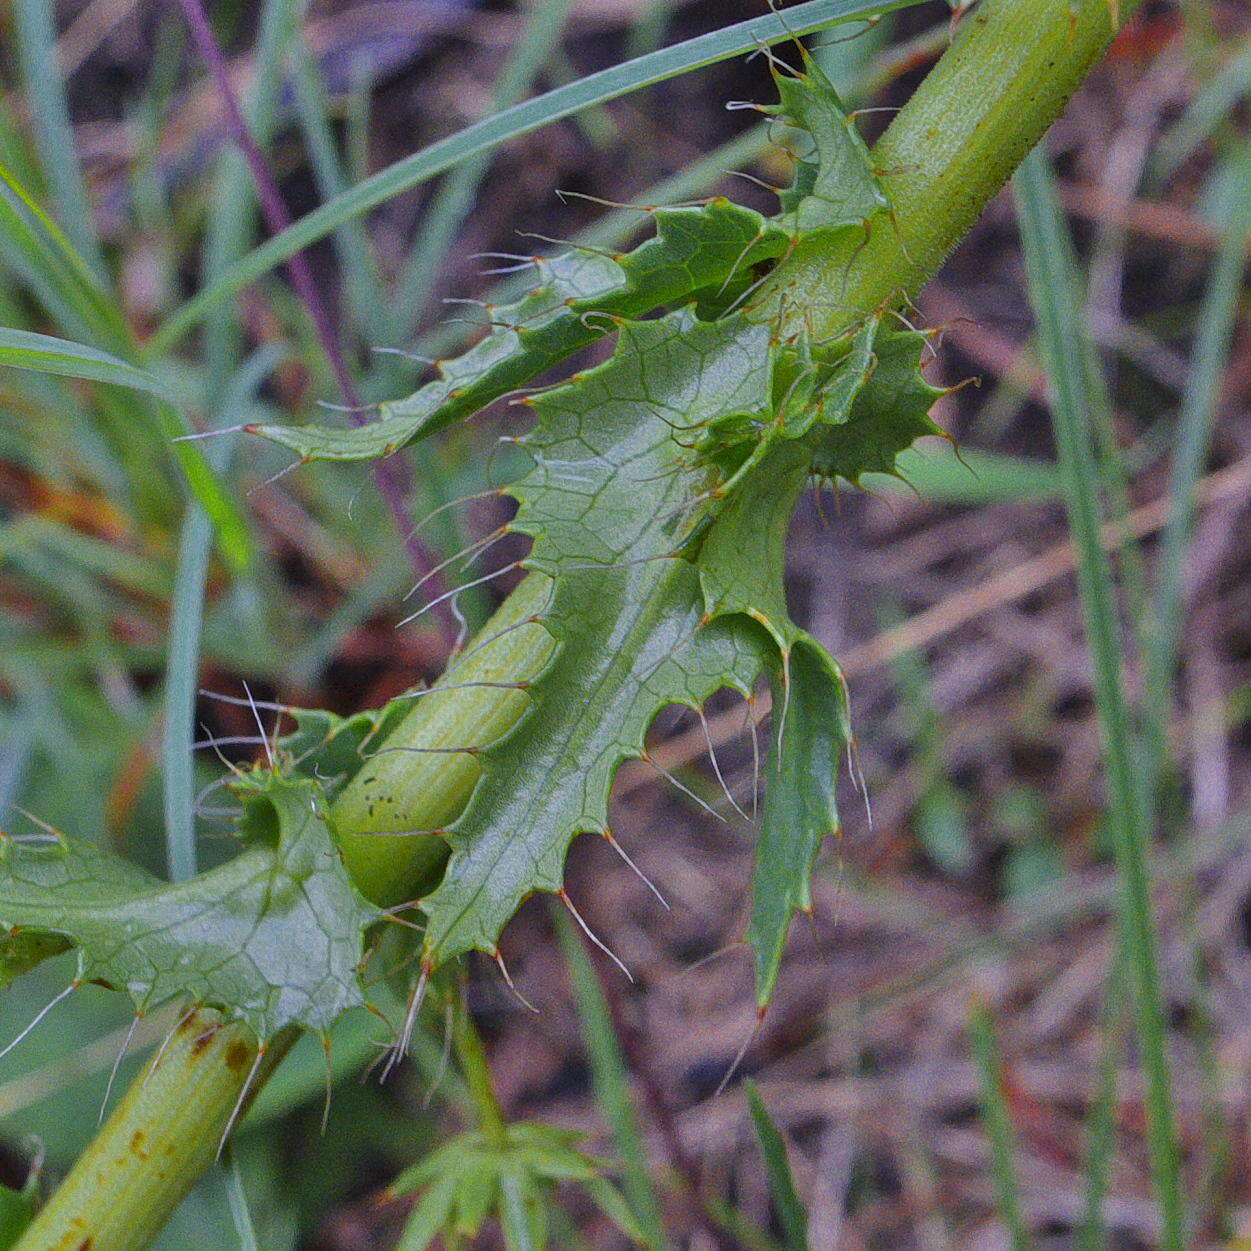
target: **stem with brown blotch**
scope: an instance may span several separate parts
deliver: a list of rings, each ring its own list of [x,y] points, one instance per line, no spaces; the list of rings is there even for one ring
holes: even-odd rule
[[[294,1030],[285,1031],[261,1050],[253,1033],[241,1023],[226,1023],[219,1013],[204,1008],[184,1015],[164,1044],[155,1052],[65,1180],[15,1246],[14,1251],[130,1251],[148,1245],[197,1178],[215,1160],[227,1128],[237,1120],[298,1035]]]

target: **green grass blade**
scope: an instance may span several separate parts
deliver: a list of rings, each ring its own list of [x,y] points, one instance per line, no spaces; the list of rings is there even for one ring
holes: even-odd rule
[[[153,353],[163,353],[215,306],[310,244],[328,235],[348,220],[477,155],[584,109],[746,52],[842,22],[879,15],[917,4],[921,0],[809,0],[780,14],[771,14],[735,24],[610,68],[534,98],[465,129],[399,161],[358,184],[347,193],[314,210],[231,266],[164,323],[148,346]]]
[[[90,346],[7,329],[8,342],[9,364],[111,382],[155,396],[154,400],[143,400],[129,415],[164,440],[189,433],[189,427],[168,401],[168,393],[149,373],[120,358],[134,356],[134,342],[115,304],[99,286],[73,245],[9,170],[0,165],[0,254],[28,281],[53,317],[96,342]],[[193,494],[216,524],[223,553],[234,568],[246,568],[252,561],[252,547],[242,516],[209,469],[202,450],[196,443],[175,443],[173,452]]]
[[[970,1039],[978,1070],[982,1119],[990,1142],[994,1177],[998,1197],[1000,1217],[1007,1227],[1013,1251],[1029,1251],[1032,1246],[1020,1201],[1020,1191],[1015,1162],[1015,1135],[1005,1093],[1002,1071],[991,1013],[984,1003],[977,1002],[971,1012],[969,1028]]]
[[[788,1160],[785,1141],[769,1113],[755,1083],[748,1078],[744,1083],[750,1111],[764,1160],[773,1202],[790,1251],[806,1251],[808,1245],[807,1230],[807,1215],[796,1189]]]
[[[256,227],[256,202],[253,182],[242,152],[232,144],[223,147],[213,171],[209,200],[213,207],[205,230],[202,265],[203,281],[208,286],[245,253]],[[253,52],[254,78],[240,108],[258,146],[264,151],[271,140],[280,115],[278,107],[284,57],[295,40],[309,0],[263,0]],[[208,375],[207,406],[211,408],[242,359],[242,329],[234,307],[219,305],[205,321],[204,352]],[[152,355],[162,354],[159,345],[150,342],[147,349]]]
[[[296,107],[319,194],[324,202],[345,194],[349,185],[336,149],[329,119],[329,105],[323,80],[316,61],[302,42],[297,44],[292,57],[292,84]],[[392,337],[391,301],[387,296],[382,272],[362,221],[353,217],[333,234],[341,275],[356,322],[362,333],[375,343],[389,342]]]
[[[108,383],[147,393],[171,401],[172,396],[162,381],[149,372],[94,347],[52,336],[0,326],[0,364],[44,373]]]
[[[22,80],[23,94],[29,106],[31,122],[37,136],[46,177],[66,233],[100,282],[107,282],[107,273],[95,227],[75,143],[56,52],[56,33],[52,0],[14,0],[13,11],[15,41]]]
[[[1190,99],[1175,122],[1167,129],[1154,146],[1151,165],[1153,180],[1161,184],[1171,178],[1198,146],[1210,138],[1239,102],[1251,89],[1251,43],[1247,43],[1227,64],[1200,86]]]
[[[1082,328],[1069,300],[1074,262],[1045,154],[1037,149],[1023,164],[1015,182],[1022,238],[1043,358],[1051,383],[1053,428],[1066,481],[1066,503],[1077,556],[1078,583],[1092,662],[1094,691],[1102,732],[1109,796],[1109,820],[1118,872],[1122,925],[1129,952],[1136,1025],[1145,1076],[1149,1150],[1153,1181],[1161,1217],[1161,1246],[1168,1251],[1183,1251],[1184,1229],[1178,1138],[1173,1106],[1163,1000],[1151,903],[1148,824],[1138,785],[1132,727],[1121,679],[1121,646],[1110,561],[1100,542],[1099,478],[1084,387]]]
[[[221,1164],[225,1189],[235,1233],[238,1239],[239,1251],[260,1251],[257,1236],[238,1161],[234,1154],[230,1153],[229,1158]]]
[[[1171,513],[1162,537],[1146,687],[1147,717],[1154,731],[1155,769],[1161,769],[1167,749],[1167,731],[1171,710],[1171,691],[1182,627],[1184,573],[1195,515],[1195,492],[1209,453],[1212,430],[1241,297],[1246,245],[1251,233],[1251,154],[1244,152],[1237,158],[1233,182],[1236,194],[1233,210],[1201,304],[1192,365],[1183,397],[1170,478]]]
[[[46,213],[12,170],[0,163],[0,233],[5,261],[29,287],[62,329],[95,340],[98,345],[118,349],[127,339],[126,331],[116,307],[64,232]]]
[[[446,255],[473,203],[490,163],[491,153],[484,152],[459,164],[445,178],[426,213],[417,236],[399,276],[395,300],[399,323],[397,336],[403,339],[429,306],[431,293]],[[519,103],[532,86],[535,77],[557,47],[573,0],[533,0],[522,36],[504,64],[492,94],[491,111],[498,114]]]
[[[1116,1138],[1117,1072],[1122,1035],[1126,974],[1126,944],[1123,938],[1116,948],[1113,965],[1106,986],[1100,1024],[1101,1041],[1095,1100],[1086,1119],[1086,1152],[1084,1169],[1086,1184],[1085,1212],[1078,1232],[1077,1251],[1102,1251],[1106,1244],[1104,1205],[1109,1185]]]
[[[194,876],[197,866],[194,802],[195,780],[193,741],[196,737],[194,713],[197,696],[204,598],[213,531],[211,520],[203,509],[192,503],[187,512],[180,536],[170,616],[162,742],[162,778],[167,867],[171,879],[178,882]],[[252,354],[228,389],[219,419],[222,425],[231,425],[257,388],[286,352],[283,344],[270,344]],[[224,471],[228,465],[231,444],[220,441],[210,454],[215,470]]]
[[[664,1228],[659,1197],[647,1166],[646,1148],[629,1090],[627,1070],[599,983],[581,940],[564,910],[553,907],[552,913],[569,968],[588,1049],[597,1098],[623,1164],[623,1189],[644,1235],[649,1251],[664,1251],[670,1245]]]

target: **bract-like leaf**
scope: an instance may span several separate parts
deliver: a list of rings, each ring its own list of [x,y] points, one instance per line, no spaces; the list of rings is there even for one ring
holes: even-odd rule
[[[845,114],[834,87],[814,60],[800,47],[804,71],[798,75],[774,74],[780,102],[770,111],[808,134],[812,149],[799,154],[797,173],[792,187],[781,193],[781,204],[795,235],[807,235],[826,229],[844,229],[853,224],[867,230],[873,217],[890,206],[866,145],[851,119]]]
[[[286,710],[297,723],[294,730],[278,739],[277,746],[284,759],[289,761],[288,771],[318,781],[327,799],[333,799],[341,787],[360,767],[367,741],[382,739],[407,711],[401,702],[394,701],[379,711],[366,710],[344,717],[325,710],[293,708]]]
[[[0,943],[0,954],[38,934],[65,940],[79,949],[79,981],[96,981],[125,991],[145,1011],[167,1000],[184,998],[215,1006],[250,1025],[262,1041],[291,1024],[325,1032],[344,1010],[364,1003],[360,979],[364,930],[378,916],[349,881],[330,832],[324,796],[315,781],[259,772],[241,776],[236,788],[246,807],[241,829],[251,844],[233,860],[190,881],[170,885],[104,851],[75,840],[27,842],[7,838],[0,846],[0,928],[10,932]]]
[[[776,642],[777,652],[769,665],[774,711],[773,732],[758,839],[749,938],[756,955],[756,991],[762,1005],[772,996],[789,923],[796,909],[810,909],[810,874],[824,837],[838,830],[835,788],[841,753],[850,745],[850,725],[844,684],[836,664],[815,639],[790,622],[783,585],[786,535],[796,499],[808,480],[811,451],[802,443],[781,440],[742,486],[715,520],[701,553],[700,570],[710,612],[743,614],[758,622]]]
[[[490,333],[462,356],[438,363],[439,377],[404,400],[382,405],[380,420],[352,430],[317,427],[259,426],[254,431],[290,448],[305,458],[350,460],[380,457],[473,413],[614,329],[618,318],[636,318],[655,309],[687,300],[706,289],[726,286],[737,272],[750,273],[754,265],[784,253],[790,236],[760,213],[718,198],[704,205],[650,210],[657,233],[629,254],[611,255],[587,248],[548,259],[533,258],[540,285],[515,304],[488,308]]]
[[[887,331],[878,329],[873,343],[874,369],[857,393],[844,422],[824,425],[815,434],[812,471],[822,477],[858,483],[864,474],[877,472],[895,474],[898,455],[920,437],[930,435],[946,437],[944,431],[927,415],[944,390],[927,383],[920,369],[929,336],[917,331]]]

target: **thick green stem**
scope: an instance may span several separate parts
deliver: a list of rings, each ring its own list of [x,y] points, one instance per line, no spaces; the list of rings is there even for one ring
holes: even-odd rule
[[[474,752],[501,736],[516,723],[530,702],[525,688],[541,673],[553,653],[553,638],[536,619],[548,602],[552,583],[543,573],[530,573],[488,622],[460,661],[453,664],[430,692],[411,699],[411,711],[338,797],[333,814],[349,872],[365,894],[384,907],[421,896],[436,882],[446,860],[446,843],[438,833],[460,814],[481,771]]]
[[[834,335],[885,304],[903,305],[918,293],[1053,122],[1114,34],[1109,0],[986,0],[961,20],[951,46],[901,110],[872,152],[891,204],[894,222],[837,250],[801,244],[769,287],[782,311],[820,336]],[[1121,0],[1122,22],[1138,7],[1139,0]],[[772,316],[771,301],[762,301],[763,308]]]
[[[193,1183],[214,1160],[228,1125],[255,1093],[294,1040],[294,1033],[272,1041],[259,1062],[256,1037],[242,1024],[225,1024],[218,1013],[205,1009],[185,1016],[166,1043],[155,1053],[64,1182],[15,1246],[17,1251],[131,1251],[148,1245]]]
[[[961,24],[953,44],[882,137],[874,152],[893,205],[894,223],[839,251],[801,245],[779,269],[761,305],[823,335],[838,334],[866,312],[914,297],[1063,108],[1113,34],[1109,0],[984,0]],[[419,897],[441,870],[446,850],[437,832],[457,816],[478,777],[473,751],[510,729],[528,706],[524,686],[541,672],[551,655],[553,640],[535,619],[551,590],[542,575],[530,574],[486,627],[483,638],[498,637],[451,668],[435,694],[415,699],[412,711],[339,799],[335,814],[349,868],[364,891],[380,903]],[[89,1246],[94,1251],[132,1251],[145,1245],[211,1158],[243,1080],[225,1037],[247,1049],[244,1034],[221,1029],[199,1053],[185,1035],[170,1045],[153,1075],[138,1082],[20,1245],[20,1251]],[[161,1146],[146,1162],[131,1158],[137,1129]],[[1122,18],[1137,8],[1137,0],[1121,0]]]

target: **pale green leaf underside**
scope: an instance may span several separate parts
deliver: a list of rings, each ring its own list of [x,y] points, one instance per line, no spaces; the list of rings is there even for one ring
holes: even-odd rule
[[[470,948],[492,949],[503,926],[530,892],[560,890],[568,844],[580,832],[608,832],[608,790],[621,759],[641,754],[644,733],[659,709],[673,702],[698,706],[723,685],[749,691],[761,662],[753,638],[739,630],[701,627],[705,612],[697,570],[686,554],[676,552],[690,480],[676,466],[685,455],[679,432],[728,413],[758,410],[769,401],[772,373],[767,327],[738,322],[697,323],[679,312],[659,321],[623,325],[616,357],[578,381],[534,400],[539,425],[524,443],[537,463],[531,473],[511,490],[521,503],[514,527],[535,539],[529,563],[553,576],[553,594],[542,619],[562,646],[532,693],[533,706],[515,731],[483,756],[483,774],[463,816],[446,833],[453,852],[441,885],[422,904],[429,918],[426,957],[441,961]]]
[[[79,950],[79,981],[95,981],[126,991],[142,1012],[174,998],[217,1006],[250,1025],[263,1041],[292,1023],[325,1032],[345,1009],[364,1003],[360,980],[364,928],[378,916],[349,882],[330,832],[320,787],[311,780],[257,773],[239,782],[253,832],[252,845],[226,864],[185,883],[168,884],[108,853],[72,839],[38,842],[7,839],[0,846],[0,928],[11,932],[0,944],[0,952],[35,935],[60,936]]]

